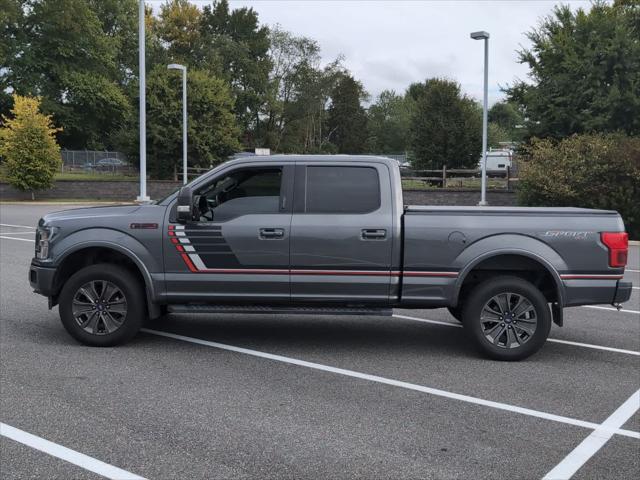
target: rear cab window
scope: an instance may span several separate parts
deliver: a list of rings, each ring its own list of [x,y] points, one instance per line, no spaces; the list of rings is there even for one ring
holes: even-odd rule
[[[304,169],[304,178],[297,178],[304,183],[304,202],[297,202],[297,211],[304,213],[363,214],[372,212],[380,208],[381,203],[380,182],[378,171],[375,167],[361,166],[309,166]]]

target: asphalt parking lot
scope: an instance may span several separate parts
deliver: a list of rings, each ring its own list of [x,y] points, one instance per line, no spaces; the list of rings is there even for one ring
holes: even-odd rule
[[[0,205],[0,462],[0,478],[182,478],[465,478],[565,478],[576,469],[573,479],[638,478],[640,474],[640,289],[640,258],[638,246],[631,247],[629,269],[624,277],[634,283],[633,296],[620,313],[610,307],[566,309],[564,328],[553,327],[550,340],[538,354],[520,363],[501,363],[480,358],[447,310],[396,311],[394,317],[220,316],[173,315],[152,324],[126,347],[99,349],[80,346],[62,329],[56,309],[48,311],[46,299],[31,292],[26,276],[33,251],[33,228],[41,215],[70,205]]]

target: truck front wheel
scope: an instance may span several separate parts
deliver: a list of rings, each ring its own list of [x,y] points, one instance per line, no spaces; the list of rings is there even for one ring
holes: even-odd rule
[[[477,286],[466,299],[462,311],[463,325],[483,354],[493,359],[510,361],[525,359],[539,350],[547,339],[551,326],[551,314],[546,298],[533,284],[519,277],[499,276],[488,280]]]
[[[108,264],[99,264],[86,267],[72,275],[62,288],[59,299],[59,311],[62,324],[69,334],[84,345],[104,347],[114,346],[129,341],[139,330],[145,317],[144,292],[139,282],[132,273],[121,267]]]

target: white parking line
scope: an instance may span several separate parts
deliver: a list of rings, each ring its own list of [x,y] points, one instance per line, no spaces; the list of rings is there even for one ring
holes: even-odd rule
[[[34,233],[33,231],[21,232],[15,232],[9,231],[11,232],[0,232],[1,234],[6,235],[34,235]]]
[[[640,351],[636,351],[617,348],[585,343],[571,341],[552,338],[547,338],[548,342],[564,344],[581,347],[599,350],[608,351],[625,354],[640,356]],[[432,320],[402,315],[393,314],[393,317],[433,324],[462,328],[462,324],[456,324],[449,322]]]
[[[27,239],[21,238],[9,237],[4,235],[0,235],[0,238],[3,239],[7,239],[12,240],[29,242],[33,243],[36,241],[33,239]]]
[[[34,231],[36,227],[30,226],[22,225],[6,224],[0,223],[0,226],[7,227],[23,228],[34,229]]]
[[[78,466],[84,469],[111,479],[125,480],[145,480],[144,478],[81,453],[3,423],[0,423],[0,435],[8,438]]]
[[[592,305],[585,305],[581,307],[583,308],[587,308],[605,310],[617,312],[627,313],[640,314],[640,311],[623,309],[618,310],[618,309],[612,307],[608,307]]]
[[[640,270],[630,269],[625,269],[625,272],[627,272],[640,273]]]
[[[244,348],[161,331],[144,328],[140,331],[155,335],[200,345],[252,356],[326,372],[416,391],[436,396],[511,412],[594,430],[603,426],[595,423],[512,405],[488,400],[438,389],[345,369],[330,366],[289,357]],[[640,439],[640,432],[631,431],[626,429],[614,428],[611,433]]]
[[[607,443],[613,435],[611,431],[624,425],[640,408],[640,390],[638,390],[582,442],[565,458],[545,476],[543,480],[568,480],[594,455]]]

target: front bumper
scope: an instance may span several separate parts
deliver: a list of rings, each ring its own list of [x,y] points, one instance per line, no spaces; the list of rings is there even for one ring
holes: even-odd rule
[[[35,292],[48,297],[54,296],[54,279],[56,270],[55,268],[45,267],[39,265],[32,262],[29,271],[29,281],[31,286]]]
[[[614,299],[612,303],[616,304],[623,303],[629,300],[632,292],[632,282],[626,282],[618,281]]]

